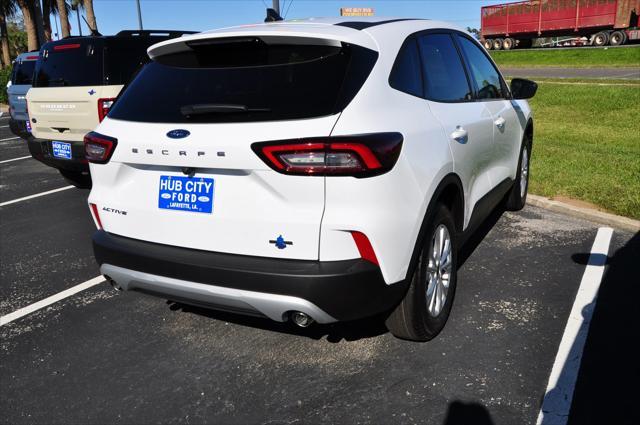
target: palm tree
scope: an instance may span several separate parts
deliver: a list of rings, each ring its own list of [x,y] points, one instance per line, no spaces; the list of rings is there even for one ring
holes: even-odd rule
[[[37,28],[34,9],[34,0],[16,0],[18,5],[22,12],[25,29],[27,36],[28,51],[37,50],[40,48],[39,42]]]
[[[87,20],[90,27],[90,29],[93,33],[93,31],[97,32],[97,24],[93,6],[93,0],[83,0],[83,3]]]
[[[65,0],[55,0],[55,8],[59,16],[61,25],[62,38],[70,36],[70,26],[68,18],[69,8],[68,10],[68,5]]]
[[[42,0],[42,12],[43,18],[44,36],[45,42],[52,41],[52,33],[50,16],[53,12],[53,8],[52,5],[51,0]]]
[[[14,17],[17,10],[14,0],[0,0],[0,45],[2,52],[2,68],[7,67],[11,65],[11,60],[9,42],[7,24],[7,19]]]

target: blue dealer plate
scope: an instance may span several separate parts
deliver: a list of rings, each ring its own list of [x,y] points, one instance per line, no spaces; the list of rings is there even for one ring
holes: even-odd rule
[[[159,184],[158,208],[165,209],[205,213],[212,214],[213,207],[214,185],[214,179],[210,178],[204,178],[160,175]]]
[[[52,148],[53,156],[57,158],[68,159],[72,159],[71,152],[71,143],[56,141],[52,141]]]

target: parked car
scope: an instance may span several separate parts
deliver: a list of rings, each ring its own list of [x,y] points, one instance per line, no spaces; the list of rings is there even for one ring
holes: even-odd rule
[[[123,86],[147,59],[146,50],[150,45],[191,32],[146,30],[142,31],[122,31],[114,36],[97,36],[69,37],[44,44],[39,52],[40,59],[36,66],[33,86],[27,96],[33,137],[29,142],[29,149],[34,158],[58,170],[71,183],[79,187],[89,187],[91,183],[88,165],[84,157],[83,142],[84,135],[95,128],[108,112]]]
[[[27,139],[30,135],[30,128],[27,110],[26,94],[31,87],[36,62],[38,58],[38,52],[27,52],[18,55],[14,62],[10,82],[7,87],[10,118],[9,123],[10,129],[15,135]]]
[[[443,22],[412,19],[393,20],[341,18],[261,24],[217,30],[159,43],[148,49],[152,61],[141,70],[97,129],[85,136],[85,149],[94,181],[88,204],[98,229],[93,237],[94,251],[102,273],[116,288],[143,292],[182,302],[284,321],[291,319],[299,325],[352,320],[390,311],[386,326],[398,337],[416,340],[432,339],[444,326],[454,299],[459,248],[493,208],[503,205],[514,211],[525,206],[534,123],[526,99],[533,96],[537,86],[529,80],[513,79],[510,89],[484,48],[469,34]]]

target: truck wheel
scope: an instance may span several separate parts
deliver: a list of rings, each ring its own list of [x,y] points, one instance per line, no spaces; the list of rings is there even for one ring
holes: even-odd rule
[[[418,341],[426,341],[434,338],[443,328],[449,316],[455,293],[457,273],[457,234],[452,214],[444,205],[438,204],[429,223],[428,227],[415,270],[411,276],[411,282],[404,299],[396,308],[386,321],[386,326],[393,335],[400,338]]]
[[[503,42],[503,49],[506,50],[510,50],[514,47],[515,43],[515,40],[512,38],[505,38]]]
[[[594,46],[603,46],[609,43],[609,34],[603,31],[598,33],[594,36],[593,43]]]
[[[503,39],[498,38],[493,40],[493,49],[496,50],[501,50],[503,47]]]
[[[493,46],[493,40],[491,39],[486,39],[483,41],[483,45],[486,50],[491,50]]]
[[[74,171],[64,170],[59,170],[60,174],[64,177],[67,182],[76,187],[82,189],[89,189],[92,187],[92,183],[91,176],[87,173],[83,173],[78,171]]]
[[[508,192],[505,205],[505,208],[510,211],[518,211],[525,207],[528,190],[530,158],[531,152],[531,141],[529,136],[525,136],[522,145],[518,164],[518,168],[515,180],[511,190]]]
[[[610,39],[609,41],[610,45],[615,46],[621,45],[625,43],[625,35],[623,32],[619,31],[615,31],[610,35]]]

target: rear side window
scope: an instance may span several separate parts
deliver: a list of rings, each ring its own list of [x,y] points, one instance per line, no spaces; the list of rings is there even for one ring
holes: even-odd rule
[[[416,38],[411,38],[402,48],[397,57],[389,79],[390,86],[398,90],[419,97],[424,96],[420,60]]]
[[[459,43],[464,54],[468,65],[471,70],[473,81],[474,79],[478,92],[477,97],[480,99],[496,99],[505,98],[506,94],[502,84],[500,76],[497,70],[487,57],[485,53],[474,43],[465,37],[457,36]]]
[[[377,58],[377,53],[362,47],[331,42],[319,45],[266,43],[256,38],[224,39],[190,45],[191,51],[162,57],[146,65],[121,95],[108,117],[123,120],[147,122],[198,123],[246,122],[299,119],[330,115],[341,111],[354,97],[368,76]]]
[[[97,40],[75,40],[71,38],[60,42],[50,43],[43,46],[40,53],[41,57],[37,62],[33,87],[49,87],[82,86],[101,85],[103,81],[102,66],[102,53],[101,42]]]
[[[418,40],[423,66],[423,71],[426,95],[427,99],[442,102],[460,102],[472,99],[472,94],[461,59],[450,35],[446,34],[429,34],[420,36]]]
[[[14,68],[11,81],[13,85],[31,85],[36,62],[35,60],[30,60],[26,61],[14,62]]]
[[[138,38],[131,37],[123,38],[115,37],[107,40],[105,48],[104,58],[105,64],[105,84],[110,85],[114,85],[127,84],[138,69],[149,61],[147,53],[147,48],[153,44],[166,40],[166,37],[150,37]]]

